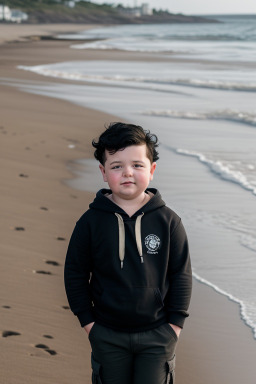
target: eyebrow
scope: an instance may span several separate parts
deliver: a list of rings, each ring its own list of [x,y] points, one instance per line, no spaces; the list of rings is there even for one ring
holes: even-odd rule
[[[117,164],[122,164],[122,161],[114,161],[110,163],[110,165]],[[133,160],[132,163],[138,163],[145,164],[143,161],[139,160]]]
[[[110,163],[110,165],[117,164],[121,164],[121,161],[114,161]]]

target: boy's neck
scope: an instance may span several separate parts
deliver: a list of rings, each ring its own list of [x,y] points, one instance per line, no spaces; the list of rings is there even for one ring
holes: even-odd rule
[[[151,192],[146,193],[144,191],[143,194],[142,194],[135,199],[130,200],[128,199],[123,199],[113,194],[108,195],[107,197],[125,211],[130,217],[142,207],[150,200],[153,195]]]

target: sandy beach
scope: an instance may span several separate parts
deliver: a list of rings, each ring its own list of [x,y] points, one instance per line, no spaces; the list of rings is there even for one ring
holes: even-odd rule
[[[51,35],[57,32],[69,32],[87,29],[83,25],[19,26],[2,25],[0,45],[1,56],[0,93],[1,116],[0,120],[1,172],[1,259],[0,282],[1,297],[0,314],[1,321],[0,332],[0,382],[7,384],[63,384],[67,383],[90,384],[91,371],[90,364],[90,347],[86,334],[68,308],[63,281],[63,268],[68,241],[76,221],[87,208],[95,194],[69,188],[65,181],[73,177],[67,166],[74,160],[93,157],[91,142],[108,122],[118,120],[113,116],[77,106],[68,102],[21,92],[18,87],[8,85],[23,81],[33,83],[66,81],[44,77],[17,69],[17,65],[33,65],[73,60],[116,59],[124,58],[150,59],[150,54],[124,52],[69,50],[70,42],[49,40],[28,39],[27,36]],[[240,317],[238,305],[195,280],[189,318],[182,333],[178,347],[177,356],[176,384],[254,384],[255,378],[256,344],[250,328],[245,326]]]

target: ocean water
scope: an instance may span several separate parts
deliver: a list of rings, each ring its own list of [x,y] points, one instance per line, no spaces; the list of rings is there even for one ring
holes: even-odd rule
[[[256,16],[218,16],[220,23],[213,24],[135,25],[109,27],[90,30],[79,35],[80,44],[71,45],[70,49],[86,49],[139,51],[150,52],[157,61],[124,61],[104,60],[76,61],[20,68],[48,76],[49,82],[42,85],[21,82],[18,86],[25,91],[67,100],[77,104],[113,114],[124,120],[139,124],[157,134],[160,140],[160,157],[155,178],[151,186],[158,186],[167,204],[181,215],[189,236],[195,278],[239,304],[244,323],[251,327],[256,339],[256,44]],[[95,177],[99,167],[94,160],[81,160],[75,170],[78,178],[71,184],[77,188],[94,190],[103,186],[100,177]],[[50,82],[51,77],[70,79],[70,83],[63,84]],[[58,38],[69,38],[63,35]]]

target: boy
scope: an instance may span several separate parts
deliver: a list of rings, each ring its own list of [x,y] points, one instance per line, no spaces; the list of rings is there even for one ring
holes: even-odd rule
[[[89,209],[78,221],[71,238],[67,254],[65,268],[65,283],[67,295],[71,309],[87,332],[92,349],[92,384],[159,384],[174,383],[175,350],[180,331],[186,318],[191,292],[191,269],[187,238],[181,220],[171,209],[167,208],[158,191],[147,187],[153,178],[158,157],[157,146],[157,137],[145,131],[139,126],[121,123],[113,123],[100,136],[98,142],[93,141],[95,159],[100,161],[100,170],[110,189],[101,189]]]

